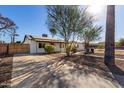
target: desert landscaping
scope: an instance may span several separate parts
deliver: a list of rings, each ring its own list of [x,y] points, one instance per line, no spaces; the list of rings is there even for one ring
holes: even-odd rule
[[[113,73],[103,62],[103,58],[101,57],[96,57],[93,55],[88,56],[83,54],[82,52],[78,52],[70,57],[65,57],[65,53],[60,53],[45,55],[30,55],[26,54],[20,55],[14,55],[11,61],[13,62],[12,65],[13,66],[9,68],[10,72],[9,73],[13,76],[7,76],[12,78],[10,78],[5,79],[9,82],[6,82],[7,86],[2,86],[5,87],[23,87],[27,88],[32,87],[32,88],[37,87],[54,87],[76,87],[80,88],[78,87],[111,87],[115,88],[119,87],[123,87],[123,82],[120,83],[120,75],[124,74],[124,73],[119,73],[113,70]],[[121,68],[124,72],[123,65],[124,67],[123,61],[116,60],[117,62],[116,61],[117,66]],[[9,62],[10,61],[6,58],[7,61]],[[2,61],[5,61],[5,59],[2,59]],[[11,59],[11,57],[7,57],[10,59]],[[5,72],[4,75],[6,75]]]

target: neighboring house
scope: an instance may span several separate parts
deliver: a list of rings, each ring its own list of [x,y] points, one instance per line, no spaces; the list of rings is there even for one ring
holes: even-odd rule
[[[23,43],[25,44],[29,44],[30,46],[30,53],[45,53],[44,46],[47,44],[54,45],[55,47],[55,52],[65,52],[65,47],[64,40],[56,39],[45,37],[41,37],[29,35],[25,35]],[[77,50],[80,51],[84,49],[84,45],[82,43],[78,42],[77,45]]]

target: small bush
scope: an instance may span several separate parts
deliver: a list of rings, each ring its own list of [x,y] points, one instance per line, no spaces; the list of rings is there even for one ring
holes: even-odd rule
[[[77,51],[76,46],[72,46],[71,48],[71,52],[76,53]]]
[[[121,46],[120,42],[116,42],[115,45],[116,48],[120,48]]]
[[[96,47],[99,49],[104,49],[106,47],[102,44],[100,44]]]
[[[53,53],[55,48],[55,46],[53,45],[45,45],[45,47],[44,48],[46,53]]]
[[[75,52],[76,50],[76,46],[74,45],[68,44],[66,47],[66,51],[71,52]]]
[[[124,38],[121,38],[119,41],[120,46],[124,46]]]

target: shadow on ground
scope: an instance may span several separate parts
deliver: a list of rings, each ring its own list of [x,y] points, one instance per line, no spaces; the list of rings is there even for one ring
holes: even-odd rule
[[[119,60],[116,60],[116,64],[113,66],[109,65],[105,66],[104,62],[103,64],[104,60],[104,59],[99,57],[87,56],[84,55],[82,58],[84,58],[84,61],[81,61],[80,64],[85,65],[87,65],[89,67],[93,67],[103,71],[103,72],[98,75],[101,75],[103,77],[107,76],[108,79],[109,77],[109,73],[111,72],[114,77],[114,79],[116,79],[122,88],[123,86],[124,88],[124,62]],[[107,66],[108,68],[109,69],[106,68]],[[93,71],[95,71],[94,69]],[[110,77],[111,79],[111,76]]]
[[[13,59],[13,55],[9,55],[5,56],[0,56],[0,88],[6,88],[10,87],[11,84],[11,80],[10,82],[12,75],[12,69]]]
[[[87,73],[87,75],[91,73],[91,74],[94,73],[98,74],[99,76],[106,79],[111,81],[115,81],[117,84],[116,80],[117,79],[110,74],[111,72],[111,70],[116,70],[114,69],[109,70],[107,66],[103,63],[103,58],[97,57],[86,55],[79,55],[81,56],[77,56],[76,58],[72,57],[75,58],[71,61],[75,63],[76,63],[76,68],[79,69],[80,69],[81,64],[83,66],[88,66],[89,70],[88,68],[85,72],[86,75]],[[115,85],[116,87],[116,84]]]
[[[43,87],[41,88],[48,87],[57,87],[62,88],[67,87],[65,88],[72,87],[119,87],[117,81],[116,82],[115,77],[112,76],[110,71],[104,63],[102,58],[100,58],[84,55],[73,55],[69,57],[63,57],[65,56],[55,58],[53,59],[38,61],[34,62],[33,60],[28,60],[24,61],[22,60],[18,62],[15,61],[13,64],[12,81],[11,79],[12,83],[11,86],[14,87],[32,87],[36,88]],[[93,79],[95,80],[90,80]]]
[[[14,68],[12,76],[13,80],[12,78],[12,87],[34,87],[36,88],[43,87],[41,88],[46,87],[67,87],[66,83],[64,83],[66,82],[62,80],[59,78],[65,75],[61,73],[58,73],[61,68],[65,63],[64,63],[61,61],[65,58],[63,57],[58,57],[60,58],[56,58],[49,61],[45,61],[41,62],[40,61],[36,62],[31,61],[33,60],[27,60],[29,61],[22,63],[24,62],[19,62],[22,64],[19,64],[15,62],[14,65],[15,68]],[[53,83],[54,79],[56,83],[57,81],[57,84],[53,84]],[[58,62],[53,62],[56,61]]]
[[[49,60],[45,60],[39,61],[34,62],[33,60],[28,60],[24,61],[22,60],[18,62],[15,61],[13,64],[13,57],[11,56],[13,55],[9,56],[0,57],[0,87],[32,87],[36,88],[43,87],[41,88],[48,87],[57,87],[62,88],[67,87],[65,88],[71,87],[110,87],[112,86],[110,82],[113,82],[114,87],[119,87],[117,83],[120,82],[118,83],[122,86],[120,87],[124,87],[124,72],[122,69],[123,67],[119,68],[117,63],[117,66],[109,66],[107,67],[103,62],[103,58],[90,56],[86,55],[73,55],[69,57],[60,56],[60,57],[55,58],[51,59],[51,56],[55,56],[56,55],[47,56]],[[95,81],[88,81],[90,79],[86,79],[88,80],[86,81],[81,81],[88,77],[93,78],[94,78],[95,75],[95,79],[106,83],[107,85],[105,86],[105,84],[99,84],[99,82]],[[85,86],[88,84],[86,83],[91,83],[90,86]],[[111,74],[112,71],[113,77]],[[13,69],[12,66],[12,64],[13,65]],[[105,80],[105,81],[102,80],[106,79]],[[10,80],[11,78],[11,82]]]
[[[124,71],[121,69],[116,65],[112,66],[108,65],[109,70],[111,71],[113,75],[119,83],[121,86],[122,87],[124,88]]]

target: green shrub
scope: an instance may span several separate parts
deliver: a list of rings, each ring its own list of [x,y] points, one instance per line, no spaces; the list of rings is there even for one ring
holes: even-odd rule
[[[71,48],[71,52],[76,53],[77,51],[76,46],[73,45]]]
[[[124,38],[121,38],[119,41],[120,46],[124,46]]]
[[[100,44],[96,47],[99,49],[104,49],[105,48],[104,44]]]
[[[44,49],[46,53],[50,53],[54,52],[55,46],[53,45],[45,45]]]
[[[122,47],[121,46],[120,42],[116,42],[115,45],[116,48]]]

